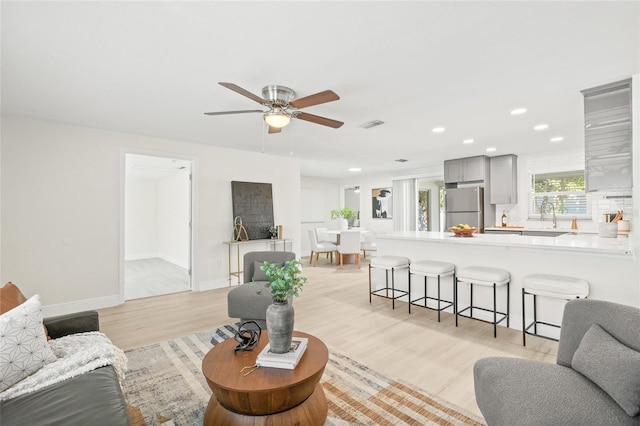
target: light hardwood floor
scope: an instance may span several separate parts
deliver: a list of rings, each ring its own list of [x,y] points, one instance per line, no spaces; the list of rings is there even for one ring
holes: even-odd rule
[[[186,291],[190,289],[188,270],[184,268],[160,258],[147,258],[149,259],[130,260],[125,262],[125,300],[129,300]]]
[[[522,347],[520,331],[498,327],[498,337],[494,340],[492,324],[461,318],[457,329],[452,314],[442,313],[442,321],[438,324],[436,311],[415,307],[409,315],[406,303],[398,302],[394,311],[389,300],[377,297],[369,304],[368,287],[368,260],[364,261],[361,270],[353,265],[338,267],[321,258],[318,267],[309,266],[307,257],[304,261],[304,274],[308,279],[301,296],[294,301],[296,328],[312,334],[323,340],[327,346],[387,375],[415,385],[475,413],[480,414],[475,402],[472,368],[477,359],[492,356],[505,356],[554,362],[557,351],[557,343],[528,335],[527,347]],[[227,316],[226,296],[230,288],[199,292],[187,292],[164,296],[128,301],[122,306],[100,310],[101,330],[107,334],[115,344],[126,350],[235,322]],[[511,321],[521,321],[515,317]]]

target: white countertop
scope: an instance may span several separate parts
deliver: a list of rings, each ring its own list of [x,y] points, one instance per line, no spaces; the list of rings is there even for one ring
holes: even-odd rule
[[[525,231],[542,232],[557,233],[561,232],[565,233],[584,234],[596,234],[599,232],[596,230],[583,229],[559,228],[546,228],[524,227],[499,227],[485,227],[485,232],[486,230],[497,231]]]
[[[377,235],[376,239],[422,240],[430,242],[487,246],[516,247],[521,248],[546,249],[620,255],[633,255],[633,248],[627,235],[614,238],[601,238],[593,234],[566,234],[555,237],[545,236],[526,236],[511,234],[475,234],[471,237],[458,237],[449,232],[397,231]]]

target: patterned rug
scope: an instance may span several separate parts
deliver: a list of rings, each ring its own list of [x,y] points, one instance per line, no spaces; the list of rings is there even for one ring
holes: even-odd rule
[[[133,410],[139,410],[144,421],[140,419],[137,424],[172,426],[202,425],[204,414],[211,392],[201,371],[201,361],[212,346],[212,342],[221,342],[235,334],[236,325],[229,325],[220,328],[183,337],[128,351],[128,370],[124,386],[125,398]],[[385,376],[335,351],[330,349],[328,363],[321,381],[328,401],[329,414],[325,426],[361,425],[485,425],[482,419],[424,391]]]

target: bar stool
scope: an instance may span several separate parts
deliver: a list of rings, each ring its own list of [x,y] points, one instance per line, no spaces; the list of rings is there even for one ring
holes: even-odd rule
[[[395,299],[402,297],[408,294],[408,291],[400,290],[395,289],[395,271],[403,269],[407,269],[409,272],[410,259],[402,256],[379,256],[372,258],[369,264],[369,282],[370,304],[372,301],[372,295],[392,299],[392,308],[395,309]],[[371,268],[379,268],[385,270],[385,287],[377,290],[372,291]],[[391,271],[391,287],[389,287],[389,271]],[[389,296],[389,290],[391,290],[391,296]],[[395,294],[399,292],[399,296]],[[385,294],[379,294],[383,292]]]
[[[409,313],[411,313],[411,305],[432,309],[438,311],[438,321],[440,323],[441,311],[453,306],[453,301],[449,301],[441,298],[441,277],[453,276],[452,284],[455,285],[455,265],[447,262],[426,260],[415,262],[410,264],[408,295],[409,299]],[[424,277],[424,296],[411,301],[412,275],[420,275]],[[437,297],[431,297],[427,295],[427,278],[437,278]],[[433,300],[437,301],[437,308],[432,308],[427,305],[428,300]],[[445,306],[441,306],[441,301],[448,304]],[[423,300],[423,304],[415,303]]]
[[[526,334],[538,336],[550,340],[558,341],[558,339],[540,334],[538,334],[537,325],[540,324],[560,329],[562,327],[557,324],[553,324],[537,320],[537,308],[536,297],[540,296],[561,299],[568,301],[573,299],[582,298],[587,298],[589,291],[589,282],[583,279],[571,277],[545,274],[532,274],[523,278],[522,283],[522,302],[523,346],[526,346]],[[525,311],[525,295],[533,295],[533,321],[526,327]],[[535,331],[531,332],[529,330],[533,326]]]
[[[493,324],[494,328],[494,339],[497,335],[497,324],[506,319],[506,324],[509,328],[509,295],[510,273],[504,269],[476,266],[458,269],[454,289],[454,309],[456,317],[456,328],[458,325],[458,316],[474,319]],[[493,310],[473,305],[473,285],[490,286],[493,290]],[[470,305],[462,310],[458,310],[458,283],[466,283],[470,284]],[[496,288],[506,285],[506,312],[501,312],[497,311],[496,302]],[[480,310],[493,313],[493,321],[488,321],[473,317],[473,308]],[[469,309],[469,315],[463,315],[461,314]],[[497,318],[498,314],[502,316],[499,321]]]

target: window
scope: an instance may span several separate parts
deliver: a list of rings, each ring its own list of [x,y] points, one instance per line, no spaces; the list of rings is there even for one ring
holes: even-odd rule
[[[529,202],[529,218],[538,219],[544,214],[544,218],[552,218],[554,209],[556,217],[573,218],[571,217],[590,218],[589,208],[585,191],[585,179],[583,170],[570,171],[549,173],[531,174],[531,180]]]

